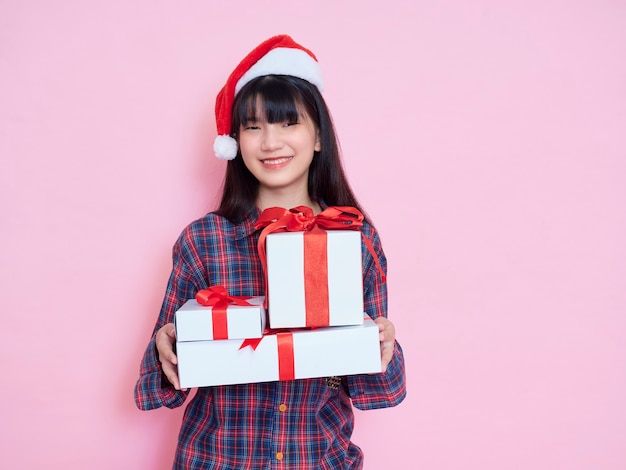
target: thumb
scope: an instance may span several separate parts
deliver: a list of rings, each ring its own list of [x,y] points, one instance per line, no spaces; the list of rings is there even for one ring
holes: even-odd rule
[[[167,335],[169,337],[174,340],[176,339],[176,332],[175,325],[172,323],[168,323],[170,324],[166,325],[165,332]]]

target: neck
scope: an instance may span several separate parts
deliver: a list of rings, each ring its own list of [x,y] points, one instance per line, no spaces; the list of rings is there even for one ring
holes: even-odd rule
[[[261,187],[257,201],[257,205],[261,211],[271,207],[282,207],[288,209],[299,206],[306,206],[311,208],[316,215],[321,212],[321,208],[317,202],[312,201],[307,191],[295,193],[293,192],[285,192],[273,190],[271,191],[265,191]]]

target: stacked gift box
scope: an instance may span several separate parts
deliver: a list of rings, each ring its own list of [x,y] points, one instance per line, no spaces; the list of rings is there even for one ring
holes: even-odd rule
[[[357,230],[327,230],[308,227],[299,231],[263,231],[259,251],[262,259],[267,289],[264,297],[230,297],[223,287],[217,286],[201,291],[178,310],[175,317],[177,340],[178,370],[181,387],[185,388],[381,372],[378,326],[364,313],[362,277],[361,232]]]

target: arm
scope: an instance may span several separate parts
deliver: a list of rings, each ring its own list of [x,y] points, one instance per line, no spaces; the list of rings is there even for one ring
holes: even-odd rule
[[[395,329],[393,325],[387,318],[387,287],[369,251],[363,248],[364,264],[364,301],[366,313],[379,325],[381,345],[381,359],[384,372],[377,374],[347,376],[348,391],[355,407],[364,410],[395,406],[403,401],[406,395],[405,369],[403,352],[399,344],[395,339]],[[386,276],[386,259],[378,236],[374,229],[368,226],[363,228],[363,236],[369,238]]]
[[[190,391],[179,389],[176,365],[177,361],[173,348],[175,337],[173,321],[175,312],[188,298],[193,298],[198,290],[205,287],[205,281],[206,277],[189,230],[185,230],[174,246],[173,253],[173,268],[169,279],[163,304],[151,338],[144,354],[140,368],[140,375],[135,387],[134,396],[137,407],[143,410],[149,410],[165,406],[169,408],[174,408],[182,405]]]

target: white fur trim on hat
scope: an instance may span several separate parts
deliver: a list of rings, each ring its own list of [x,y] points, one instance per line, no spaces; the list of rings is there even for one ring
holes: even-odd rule
[[[238,147],[237,141],[229,135],[218,135],[215,139],[213,148],[216,156],[221,159],[226,160],[230,160],[234,159],[237,155]]]
[[[323,90],[323,82],[320,64],[306,52],[300,49],[292,48],[275,48],[267,53],[252,66],[248,70],[237,82],[235,89],[235,96],[240,91],[243,86],[255,78],[268,75],[288,75],[303,79],[311,83],[317,87],[321,93]]]

